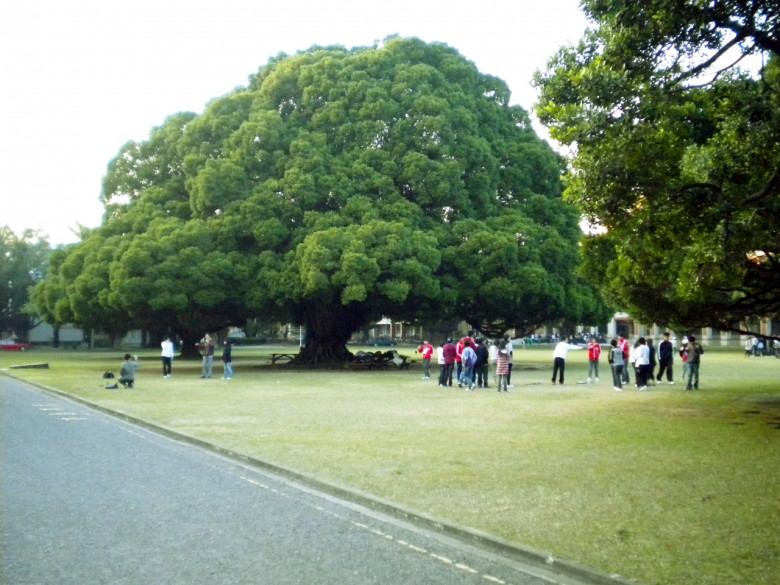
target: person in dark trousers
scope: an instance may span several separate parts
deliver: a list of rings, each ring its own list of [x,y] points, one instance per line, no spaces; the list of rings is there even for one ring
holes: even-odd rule
[[[665,372],[668,384],[674,384],[673,377],[673,363],[674,347],[670,339],[670,333],[666,331],[663,335],[663,339],[658,347],[658,356],[659,370],[656,378],[658,383],[661,383]]]
[[[569,350],[578,350],[583,349],[581,346],[570,343],[563,340],[558,343],[554,349],[554,362],[552,379],[552,383],[556,384],[556,378],[558,375],[559,384],[564,384],[564,378],[566,358]]]
[[[657,363],[657,352],[656,348],[653,343],[652,339],[648,338],[646,342],[650,353],[649,359],[650,359],[648,374],[648,378],[647,383],[652,385],[656,385],[655,370]]]
[[[634,360],[636,371],[635,377],[638,390],[641,392],[648,390],[648,382],[651,375],[650,349],[644,337],[639,337],[634,348]]]
[[[476,366],[477,386],[481,388],[488,388],[488,373],[489,351],[487,344],[487,340],[483,338],[479,338],[477,341],[477,349],[476,347],[477,359]]]
[[[441,373],[439,383],[440,387],[452,386],[453,371],[455,366],[456,348],[452,338],[448,338],[443,347],[443,354],[445,363],[445,367]]]
[[[610,343],[611,347],[608,358],[608,361],[611,366],[613,378],[613,389],[616,391],[622,391],[622,374],[625,363],[623,350],[619,345],[617,339],[613,339]]]
[[[163,378],[168,378],[171,376],[172,368],[172,363],[174,355],[174,345],[169,336],[167,336],[161,343],[161,354],[163,373]]]

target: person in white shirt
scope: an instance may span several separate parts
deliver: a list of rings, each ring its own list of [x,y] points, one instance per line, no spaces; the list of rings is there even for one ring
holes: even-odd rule
[[[559,384],[564,384],[565,360],[569,350],[578,350],[583,349],[582,346],[577,345],[561,340],[556,346],[554,350],[554,365],[552,379],[552,383],[556,384],[556,376],[559,376]]]
[[[638,367],[636,361],[636,350],[639,344],[638,338],[634,345],[630,346],[629,352],[628,361],[632,368],[634,373],[635,385],[638,389],[639,385],[638,372]]]
[[[636,374],[638,390],[641,391],[647,391],[648,387],[647,385],[650,372],[650,350],[644,337],[640,337],[637,341],[637,345],[634,349],[634,358],[637,370],[637,374]]]
[[[511,378],[513,366],[513,345],[509,334],[505,334],[504,337],[506,344],[505,350],[506,350],[508,366],[508,371],[506,381],[508,387],[514,387],[511,383]]]
[[[170,378],[172,367],[172,362],[174,355],[174,345],[170,338],[171,337],[166,337],[161,343],[162,352],[161,352],[163,371],[163,378]]]
[[[441,381],[445,373],[446,365],[444,354],[444,343],[441,343],[439,347],[436,349],[437,355],[437,362],[440,369],[439,374],[440,386],[442,385]]]

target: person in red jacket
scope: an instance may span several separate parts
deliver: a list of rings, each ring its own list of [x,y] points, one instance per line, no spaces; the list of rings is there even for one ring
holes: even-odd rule
[[[445,364],[440,376],[439,383],[439,387],[452,386],[452,380],[456,354],[456,349],[452,338],[448,338],[447,343],[444,344],[443,351],[444,360]]]
[[[587,383],[591,383],[592,381],[599,382],[599,360],[601,352],[601,347],[596,338],[597,337],[591,337],[588,347],[589,371]]]
[[[618,346],[622,349],[624,356],[624,362],[626,365],[623,370],[622,377],[622,382],[624,385],[630,383],[628,368],[630,349],[628,341],[624,335],[619,334],[618,339]]]
[[[462,386],[463,371],[462,356],[463,351],[465,346],[465,338],[460,338],[455,344],[456,351],[455,360],[455,377],[458,384]]]
[[[431,359],[433,354],[434,348],[429,342],[424,340],[416,351],[422,355],[423,365],[423,379],[430,379],[430,369]]]

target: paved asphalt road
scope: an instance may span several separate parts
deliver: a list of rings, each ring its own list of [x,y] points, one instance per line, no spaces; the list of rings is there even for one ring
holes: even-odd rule
[[[191,445],[179,442],[4,376],[0,376],[2,556],[2,585],[175,584],[189,585],[294,584],[471,585],[475,584],[540,585],[554,582],[523,566],[366,509],[324,495],[258,469],[252,468]]]

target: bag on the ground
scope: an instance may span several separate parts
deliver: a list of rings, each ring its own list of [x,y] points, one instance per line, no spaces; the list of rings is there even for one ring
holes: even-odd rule
[[[111,379],[115,378],[115,375],[111,372],[106,372],[103,374],[103,378],[106,379]]]

